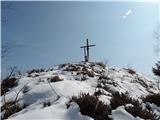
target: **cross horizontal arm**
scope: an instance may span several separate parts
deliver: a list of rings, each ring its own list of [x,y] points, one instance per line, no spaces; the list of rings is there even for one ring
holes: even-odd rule
[[[88,46],[82,46],[79,48],[86,48]]]
[[[92,47],[97,45],[89,45],[89,47]]]
[[[83,48],[96,46],[97,45],[91,45],[87,46],[82,46],[79,48]]]

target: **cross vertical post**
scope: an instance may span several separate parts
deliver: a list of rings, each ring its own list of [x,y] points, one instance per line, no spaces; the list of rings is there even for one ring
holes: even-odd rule
[[[89,46],[88,39],[86,39],[87,45],[87,60],[86,60],[88,63],[89,59]]]

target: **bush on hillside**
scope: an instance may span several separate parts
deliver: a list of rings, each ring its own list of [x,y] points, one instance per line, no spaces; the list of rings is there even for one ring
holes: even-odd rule
[[[153,73],[157,76],[160,76],[160,61],[159,61],[154,65],[156,66],[152,68]]]
[[[100,66],[104,69],[106,68],[106,65],[102,62],[96,62],[96,64]]]
[[[94,92],[94,96],[106,95],[102,90],[98,90]]]
[[[67,64],[61,64],[59,65],[59,69],[66,67],[68,65],[69,65],[69,63]]]
[[[152,72],[155,73],[153,74],[160,77],[160,61],[159,61],[154,65],[156,66],[152,68]],[[160,85],[159,87],[160,79],[158,79],[158,88],[160,91]]]
[[[99,101],[98,97],[91,95],[89,95],[89,93],[87,94],[82,94],[79,96],[78,97],[74,96],[71,98],[70,102],[74,102],[78,104],[80,108],[80,112],[84,115],[87,115],[93,118],[95,119],[93,120],[110,120],[110,118],[108,116],[111,112],[110,108],[101,101]]]
[[[20,106],[21,105],[12,101],[7,101],[9,102],[4,103],[1,108],[1,111],[5,113],[1,116],[1,118],[2,120],[4,119],[8,119],[7,118],[15,113],[16,113],[22,110],[24,108]]]
[[[8,78],[8,77],[4,79],[1,84],[1,95],[4,95],[7,91],[8,93],[9,89],[15,87],[13,86],[17,86],[17,78],[14,77],[10,78]]]
[[[42,69],[34,69],[27,71],[28,75],[31,75],[33,73],[38,73],[45,72],[45,69],[41,68]]]
[[[131,114],[135,117],[137,117],[137,116],[144,119],[155,120],[159,120],[160,118],[160,117],[159,117],[154,113],[146,109],[143,109],[141,103],[140,104],[138,100],[135,100],[129,97],[128,93],[123,94],[125,93],[123,93],[119,94],[119,92],[115,92],[117,93],[113,94],[112,99],[111,98],[110,102],[112,109],[115,109],[120,106],[123,105],[125,106],[125,110]],[[127,104],[131,104],[134,106],[127,106]]]
[[[50,101],[46,101],[44,102],[43,103],[43,108],[49,106],[51,106],[51,102]]]
[[[134,105],[136,105],[140,103],[138,101],[133,99],[129,97],[128,93],[123,93],[119,94],[119,92],[115,92],[117,93],[112,93],[113,96],[112,97],[110,101],[110,102],[112,109],[116,109],[118,107],[122,105],[125,105],[130,103]]]
[[[111,78],[106,75],[100,75],[98,80],[103,80],[101,79],[109,80]]]
[[[50,82],[55,82],[62,81],[62,78],[61,80],[59,76],[55,76],[50,78]]]
[[[144,102],[148,102],[156,104],[158,106],[160,106],[160,93],[156,93],[158,94],[154,94],[148,95],[145,97],[143,99]]]
[[[113,79],[106,76],[102,76],[104,75],[100,76],[98,80],[98,84],[103,84],[106,88],[107,86],[105,85],[109,84],[114,86],[114,87],[118,86],[118,85],[117,81],[113,80]],[[106,89],[105,88],[105,90],[106,90]]]
[[[141,104],[139,103],[133,106],[129,106],[125,107],[125,110],[131,114],[135,117],[137,117],[137,116],[146,120],[146,119],[149,120],[159,120],[160,118],[159,116],[158,116],[154,113],[146,109],[143,109]]]
[[[136,74],[136,71],[130,68],[127,69],[128,73],[132,74]]]
[[[69,64],[65,70],[66,71],[79,71],[81,69],[80,66],[75,65],[73,64]]]

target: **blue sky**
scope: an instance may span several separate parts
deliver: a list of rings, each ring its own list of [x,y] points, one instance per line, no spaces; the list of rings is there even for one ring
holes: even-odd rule
[[[158,3],[123,2],[53,2],[2,2],[2,20],[5,19],[2,23],[2,45],[6,42],[25,46],[14,48],[6,58],[2,59],[2,71],[11,66],[18,66],[23,70],[34,68],[49,67],[56,64],[70,62],[83,61],[83,50],[79,47],[84,44],[87,37],[90,43],[96,44],[96,47],[92,48],[90,52],[91,54],[91,61],[103,61],[108,60],[109,66],[124,67],[130,66],[142,73],[151,73],[151,68],[154,64],[157,58],[154,52],[154,45],[156,41],[153,37],[153,32],[156,30],[159,17]]]

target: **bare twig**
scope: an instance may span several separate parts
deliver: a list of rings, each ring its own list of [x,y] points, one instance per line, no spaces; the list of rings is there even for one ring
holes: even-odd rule
[[[27,83],[17,92],[14,88],[15,94],[16,92],[16,97],[14,101],[14,103],[16,103],[19,95],[20,93],[28,83]]]
[[[13,75],[17,70],[18,67],[16,66],[8,68],[10,69],[9,75],[7,77],[8,79],[13,76]]]
[[[51,81],[47,80],[49,85],[54,93],[58,96],[57,97],[56,101],[60,98],[60,94],[59,96],[58,94],[54,89],[50,83],[50,82]]]

